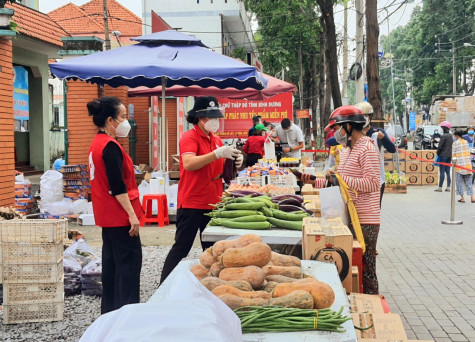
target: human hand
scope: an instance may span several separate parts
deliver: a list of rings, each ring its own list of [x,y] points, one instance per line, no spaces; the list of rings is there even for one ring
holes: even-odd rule
[[[384,138],[385,137],[384,132],[383,134],[380,130],[378,133],[378,139],[380,140]]]
[[[284,148],[281,150],[285,153],[289,153],[291,150],[291,148]]]
[[[139,235],[140,223],[135,214],[131,215],[133,216],[129,216],[129,220],[131,227],[131,228],[129,231],[129,235],[132,237],[134,237]]]
[[[225,158],[228,159],[234,159],[238,157],[241,153],[239,150],[235,149],[235,147],[233,146],[222,146],[213,151],[215,154],[217,159]]]
[[[312,175],[308,174],[303,173],[301,179],[301,181],[305,184],[310,184],[314,185],[315,184],[315,180],[313,180],[312,181],[311,176]]]
[[[241,154],[239,154],[237,158],[236,158],[234,163],[235,163],[236,168],[240,168],[242,166],[243,160],[243,155]]]

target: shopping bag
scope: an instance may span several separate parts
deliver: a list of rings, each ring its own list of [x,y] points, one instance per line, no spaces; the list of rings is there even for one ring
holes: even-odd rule
[[[322,217],[329,218],[336,218],[341,217],[344,224],[348,226],[349,221],[347,205],[343,199],[339,186],[333,186],[331,187],[323,188],[319,190],[321,203],[321,213]]]
[[[275,150],[275,145],[273,141],[269,140],[267,140],[264,145],[264,150],[265,152],[264,159],[268,159],[272,160],[276,159]]]
[[[327,159],[326,164],[324,170],[325,175],[327,171],[333,168],[336,164],[336,160],[334,156],[330,154]]]
[[[440,167],[440,164],[436,163],[439,161],[439,157],[440,156],[436,155],[433,165],[437,167]]]

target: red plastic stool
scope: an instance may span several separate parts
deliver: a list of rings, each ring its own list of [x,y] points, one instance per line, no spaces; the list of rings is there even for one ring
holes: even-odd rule
[[[168,205],[166,195],[162,194],[149,194],[143,196],[142,206],[145,214],[140,221],[140,225],[142,228],[145,224],[152,223],[158,223],[158,227],[164,227],[165,224],[169,225]],[[152,214],[152,204],[155,199],[157,203],[158,212],[156,216]]]

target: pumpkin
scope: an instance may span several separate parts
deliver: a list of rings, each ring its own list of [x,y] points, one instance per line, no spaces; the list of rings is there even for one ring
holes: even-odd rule
[[[209,275],[214,277],[218,277],[220,272],[224,269],[224,267],[220,261],[217,261],[211,265]]]
[[[244,280],[250,283],[253,289],[260,289],[265,280],[265,275],[264,271],[260,268],[256,266],[245,266],[247,267],[242,267],[226,268],[221,271],[218,277],[223,280],[229,281]]]
[[[274,281],[268,281],[266,285],[263,288],[263,290],[267,292],[272,293],[274,289],[278,284],[279,286],[279,283]]]
[[[225,250],[229,248],[238,248],[243,247],[250,244],[254,242],[262,242],[262,239],[258,235],[254,234],[245,234],[234,240],[224,240],[215,242],[212,248],[212,255],[217,257],[224,253]]]
[[[202,253],[200,256],[200,262],[204,267],[209,268],[210,268],[212,264],[216,262],[218,260],[212,255],[211,251],[211,247],[202,252]]]
[[[310,309],[314,308],[314,300],[311,294],[304,290],[296,290],[284,296],[270,299],[269,305],[274,306],[281,306],[289,308]]]
[[[246,266],[253,265],[261,267],[269,263],[271,256],[271,248],[267,244],[260,242],[254,242],[250,244],[240,248],[230,248],[226,249],[224,253],[218,258],[226,268],[231,267],[242,267]]]
[[[244,306],[262,306],[267,305],[269,301],[268,299],[258,298],[244,298],[237,296],[229,294],[225,294],[218,297],[219,298],[231,309],[234,310]]]
[[[298,279],[303,277],[303,275],[300,267],[294,266],[278,266],[272,265],[270,266],[264,266],[263,269],[267,278],[267,276],[275,275],[279,275]]]
[[[335,295],[333,290],[328,284],[319,281],[315,279],[307,278],[288,283],[283,283],[276,286],[273,292],[273,297],[278,298],[287,295],[292,292],[298,290],[304,290],[311,294],[313,298],[314,302],[314,309],[323,309],[331,307],[335,299]]]
[[[209,277],[209,276],[204,278],[200,281],[202,285],[203,285],[210,291],[219,286],[224,285],[232,286],[240,290],[245,291],[251,291],[253,290],[251,286],[248,282],[240,280],[241,281],[227,281],[220,279],[216,277]]]
[[[270,282],[285,283],[290,283],[295,281],[298,279],[294,278],[280,275],[268,275],[270,276],[266,276],[266,280]]]
[[[237,296],[244,298],[258,298],[269,299],[272,297],[271,294],[265,291],[242,291],[234,287],[225,285],[221,285],[213,289],[212,293],[219,297],[221,295],[229,294]]]
[[[276,266],[296,266],[300,267],[301,263],[300,259],[294,256],[285,255],[274,252],[272,252],[271,255],[271,263]]]
[[[207,268],[200,264],[196,264],[190,268],[190,271],[200,280],[208,276],[209,270],[209,268]]]

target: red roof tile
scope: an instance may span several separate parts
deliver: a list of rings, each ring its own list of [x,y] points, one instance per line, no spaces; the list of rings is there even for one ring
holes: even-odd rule
[[[59,24],[72,35],[78,34],[91,33],[100,33],[104,31],[103,25],[99,16],[93,16],[88,14],[84,10],[72,3],[69,3],[52,11],[47,14]]]
[[[19,33],[59,46],[63,46],[62,42],[60,38],[64,36],[70,36],[67,32],[50,17],[46,14],[35,10],[23,5],[14,3],[15,4],[9,3],[4,7],[13,8],[15,12],[12,18],[15,23],[18,24],[18,29]]]

